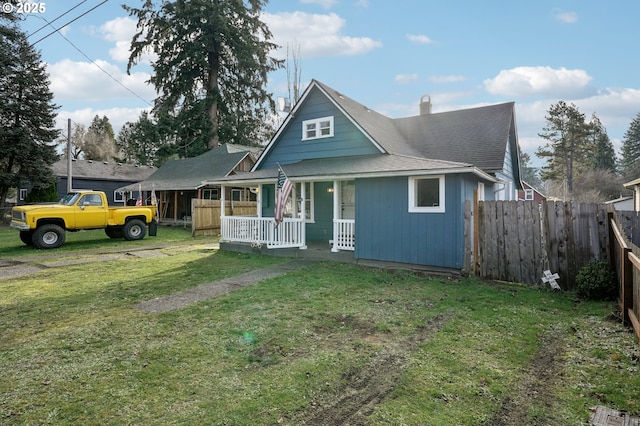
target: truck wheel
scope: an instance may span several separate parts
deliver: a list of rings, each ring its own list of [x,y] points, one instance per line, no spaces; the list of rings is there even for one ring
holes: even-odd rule
[[[105,232],[108,237],[114,239],[122,238],[123,236],[123,228],[120,226],[111,226],[105,228]]]
[[[20,238],[22,242],[26,245],[31,246],[33,246],[33,231],[20,231]]]
[[[146,234],[146,226],[144,222],[138,219],[132,219],[125,224],[123,229],[124,233],[124,239],[131,241],[136,240],[140,240],[144,238]]]
[[[33,233],[32,241],[35,246],[40,249],[45,249],[58,248],[64,244],[66,237],[64,229],[57,225],[53,224],[46,224],[38,227]]]

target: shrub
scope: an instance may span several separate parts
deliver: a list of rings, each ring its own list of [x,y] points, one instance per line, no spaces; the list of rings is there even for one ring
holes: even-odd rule
[[[617,289],[615,273],[607,263],[602,261],[592,261],[581,268],[576,278],[577,295],[582,298],[592,300],[614,300],[617,296]]]

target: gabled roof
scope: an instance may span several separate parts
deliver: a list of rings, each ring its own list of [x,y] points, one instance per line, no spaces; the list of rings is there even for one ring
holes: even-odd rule
[[[118,163],[89,160],[72,160],[72,178],[83,178],[85,179],[127,181],[135,182],[146,179],[157,170],[154,166],[144,166],[122,163]],[[68,175],[67,170],[67,159],[63,159],[52,164],[52,171],[55,176],[60,177],[65,177]]]
[[[193,190],[203,186],[202,182],[208,179],[227,176],[233,173],[235,168],[245,157],[250,156],[254,159],[260,148],[229,144],[223,144],[196,157],[170,160],[165,163],[154,173],[142,182],[119,188],[120,191],[136,191],[140,186],[142,190]]]
[[[302,96],[254,166],[255,171],[267,154],[305,99],[313,89],[318,89],[357,127],[361,130],[378,149],[382,153],[472,164],[488,173],[493,173],[503,169],[507,146],[511,132],[515,138],[515,115],[513,102],[454,111],[424,114],[405,118],[393,119],[376,112],[352,99],[316,80],[312,80]]]

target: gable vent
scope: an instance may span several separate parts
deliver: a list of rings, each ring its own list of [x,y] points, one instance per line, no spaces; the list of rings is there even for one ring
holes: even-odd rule
[[[420,102],[420,115],[426,115],[431,114],[432,110],[432,106],[431,99],[430,95],[426,94],[421,97]]]

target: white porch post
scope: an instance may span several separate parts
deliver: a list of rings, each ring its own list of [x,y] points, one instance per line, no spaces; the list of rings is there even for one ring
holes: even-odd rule
[[[221,185],[220,203],[221,205],[221,218],[225,217],[226,216],[225,199],[225,195],[226,189],[224,185]]]
[[[301,227],[301,240],[302,245],[299,249],[307,249],[306,242],[306,188],[307,182],[301,182],[300,187],[301,209],[300,213],[302,222]],[[294,199],[294,201],[294,207],[296,204]]]
[[[333,233],[332,240],[333,238],[332,252],[338,252],[338,237],[339,239],[338,230],[338,226],[336,220],[341,218],[340,201],[340,186],[339,181],[335,180],[333,182]]]
[[[257,204],[257,217],[261,218],[262,216],[262,203],[263,185],[261,184],[258,185]]]

